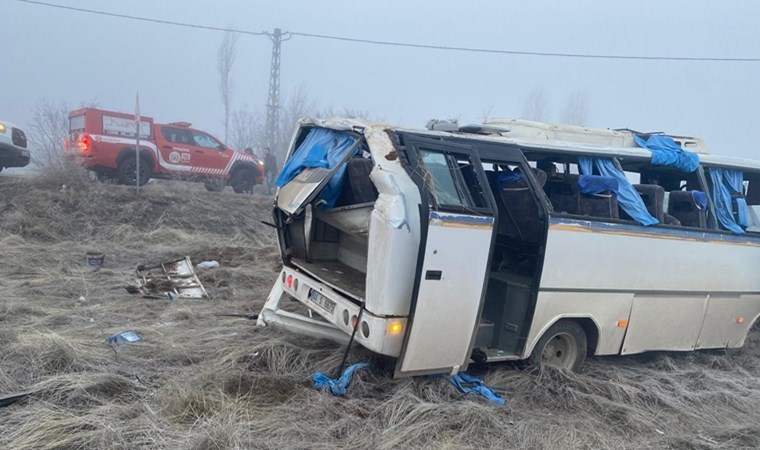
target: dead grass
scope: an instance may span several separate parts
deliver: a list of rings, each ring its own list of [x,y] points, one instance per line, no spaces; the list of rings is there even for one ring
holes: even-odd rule
[[[272,231],[258,222],[268,219],[271,198],[210,193],[189,184],[149,184],[138,199],[129,188],[91,183],[65,183],[50,177],[33,179],[0,178],[0,290],[0,394],[30,391],[30,398],[0,411],[0,448],[19,449],[159,448],[222,449],[275,448],[751,448],[760,447],[760,389],[757,382],[760,372],[757,339],[744,351],[724,353],[657,354],[634,358],[592,358],[581,374],[570,374],[549,370],[537,374],[504,365],[479,374],[507,398],[507,406],[498,408],[480,399],[460,396],[444,379],[425,378],[393,380],[380,370],[358,372],[345,399],[312,389],[308,380],[316,370],[332,372],[340,360],[342,348],[333,343],[287,333],[274,328],[255,328],[253,321],[219,314],[258,312],[277,273],[279,256]],[[209,301],[146,300],[125,292],[137,264],[183,256],[220,261],[221,268],[198,273],[213,298]],[[114,351],[106,342],[107,335],[132,329],[146,341]],[[89,271],[83,257],[88,250],[106,253],[106,268]],[[369,353],[356,348],[350,362],[371,360]]]

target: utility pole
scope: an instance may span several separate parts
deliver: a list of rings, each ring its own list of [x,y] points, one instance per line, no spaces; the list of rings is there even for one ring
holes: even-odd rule
[[[272,54],[269,85],[269,93],[267,107],[266,134],[266,145],[272,148],[276,145],[275,139],[278,137],[277,129],[279,125],[280,75],[280,61],[282,37],[283,34],[280,28],[276,28],[273,34],[268,34],[272,42]]]

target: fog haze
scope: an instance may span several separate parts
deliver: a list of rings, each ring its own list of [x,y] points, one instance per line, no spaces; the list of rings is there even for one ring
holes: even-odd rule
[[[758,114],[760,62],[694,62],[581,59],[454,52],[351,43],[295,36],[282,44],[282,95],[302,86],[321,106],[367,111],[370,116],[406,126],[422,127],[427,119],[457,117],[464,123],[480,122],[485,111],[492,117],[519,117],[527,94],[540,87],[548,98],[549,121],[557,122],[567,98],[580,89],[587,97],[589,127],[629,128],[703,137],[715,154],[760,158],[760,137],[754,132]],[[58,4],[154,18],[255,31],[293,31],[415,43],[541,52],[737,58],[760,58],[760,3],[749,1],[704,2],[694,1],[543,1],[539,2],[435,1],[416,2],[282,1],[131,1],[57,0]],[[72,103],[94,100],[103,108],[132,112],[136,91],[140,93],[142,113],[163,121],[185,121],[223,137],[223,108],[219,99],[216,54],[224,33],[112,18],[4,0],[0,31],[0,47],[4,69],[0,73],[0,117],[22,125],[30,121],[34,104],[42,99]],[[272,42],[266,37],[242,35],[238,44],[238,57],[234,67],[233,108],[263,108],[266,103]]]

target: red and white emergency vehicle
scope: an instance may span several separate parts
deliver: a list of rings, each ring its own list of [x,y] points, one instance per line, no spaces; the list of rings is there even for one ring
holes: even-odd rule
[[[180,122],[165,124],[154,123],[151,117],[141,116],[139,130],[140,159],[139,176],[140,185],[144,185],[150,178],[176,179],[204,182],[208,190],[221,192],[228,183],[238,193],[251,191],[255,184],[261,184],[264,179],[263,163],[253,155],[234,151],[209,134],[192,128],[190,123]],[[65,142],[65,152],[87,168],[96,172],[101,179],[116,179],[119,183],[135,185],[136,180],[136,165],[137,125],[134,115],[92,108],[83,108],[69,112],[69,136]]]

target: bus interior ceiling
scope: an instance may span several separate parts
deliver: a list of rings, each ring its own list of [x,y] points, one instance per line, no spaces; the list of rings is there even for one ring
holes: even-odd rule
[[[359,156],[349,159],[343,179],[341,191],[333,208],[324,209],[318,196],[306,209],[302,216],[294,219],[289,227],[291,258],[293,264],[337,289],[357,299],[365,299],[368,244],[368,233],[370,216],[378,193],[369,177],[373,164],[370,158]]]

